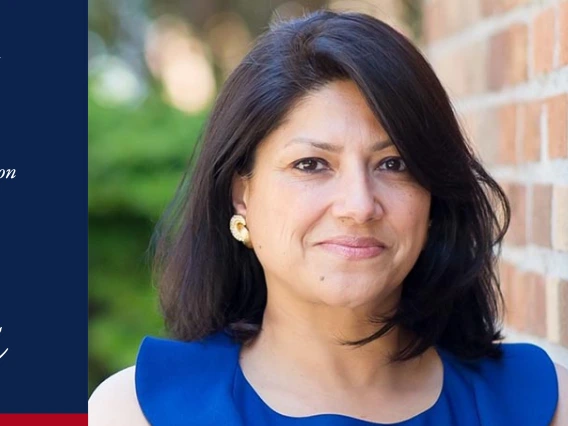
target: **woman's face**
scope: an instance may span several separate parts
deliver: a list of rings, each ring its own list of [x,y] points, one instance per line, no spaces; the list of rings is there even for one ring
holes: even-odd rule
[[[255,252],[265,272],[269,296],[292,298],[312,304],[349,308],[371,307],[380,309],[381,304],[398,300],[402,282],[413,266],[426,242],[431,195],[413,179],[396,149],[353,82],[341,81],[331,83],[308,96],[291,111],[286,121],[260,144],[256,152],[253,174],[249,179],[234,179],[233,202],[236,212],[245,216]]]

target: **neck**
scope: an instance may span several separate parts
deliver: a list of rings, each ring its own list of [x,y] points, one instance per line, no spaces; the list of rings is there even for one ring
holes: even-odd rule
[[[322,388],[337,389],[359,389],[380,386],[396,386],[401,369],[399,364],[390,362],[392,355],[396,353],[408,342],[410,335],[397,327],[382,337],[360,347],[342,344],[346,341],[355,341],[369,336],[378,330],[381,324],[370,324],[367,318],[369,312],[362,308],[358,310],[315,305],[303,308],[296,303],[287,304],[285,299],[280,294],[277,303],[268,300],[263,319],[262,331],[252,343],[243,349],[242,356],[245,364],[253,365],[254,369],[274,375],[275,365],[285,378],[286,374],[319,384]],[[405,363],[405,368],[408,372],[409,365]]]

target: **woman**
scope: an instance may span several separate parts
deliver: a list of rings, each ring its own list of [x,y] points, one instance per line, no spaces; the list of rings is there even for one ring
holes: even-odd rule
[[[322,12],[282,24],[265,34],[228,79],[211,114],[198,159],[157,234],[157,268],[163,312],[173,340],[145,338],[134,367],[119,372],[100,385],[90,400],[91,425],[376,425],[568,425],[567,371],[554,365],[543,351],[532,345],[499,344],[500,295],[495,267],[496,252],[509,223],[509,206],[503,191],[481,166],[464,139],[447,96],[431,68],[412,44],[389,26],[367,15]]]

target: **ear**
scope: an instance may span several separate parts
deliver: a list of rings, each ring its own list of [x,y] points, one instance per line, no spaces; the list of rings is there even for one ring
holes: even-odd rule
[[[247,178],[240,175],[236,173],[233,178],[232,183],[232,203],[236,214],[240,214],[246,218],[248,198],[249,194],[249,181]]]

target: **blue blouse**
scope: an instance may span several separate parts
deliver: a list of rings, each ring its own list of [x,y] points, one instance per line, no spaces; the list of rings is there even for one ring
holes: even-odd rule
[[[183,342],[151,337],[144,338],[140,347],[136,363],[135,384],[139,404],[148,422],[153,426],[257,426],[261,425],[288,426],[376,426],[380,424],[335,414],[324,414],[298,418],[279,414],[266,405],[245,378],[239,364],[240,346],[224,333],[217,333],[200,342]],[[547,426],[553,418],[558,398],[558,387],[554,364],[543,350],[531,344],[502,344],[504,355],[501,360],[485,359],[473,362],[462,361],[446,351],[436,348],[442,360],[444,374],[442,391],[434,405],[425,411],[405,421],[388,424],[393,426]]]

